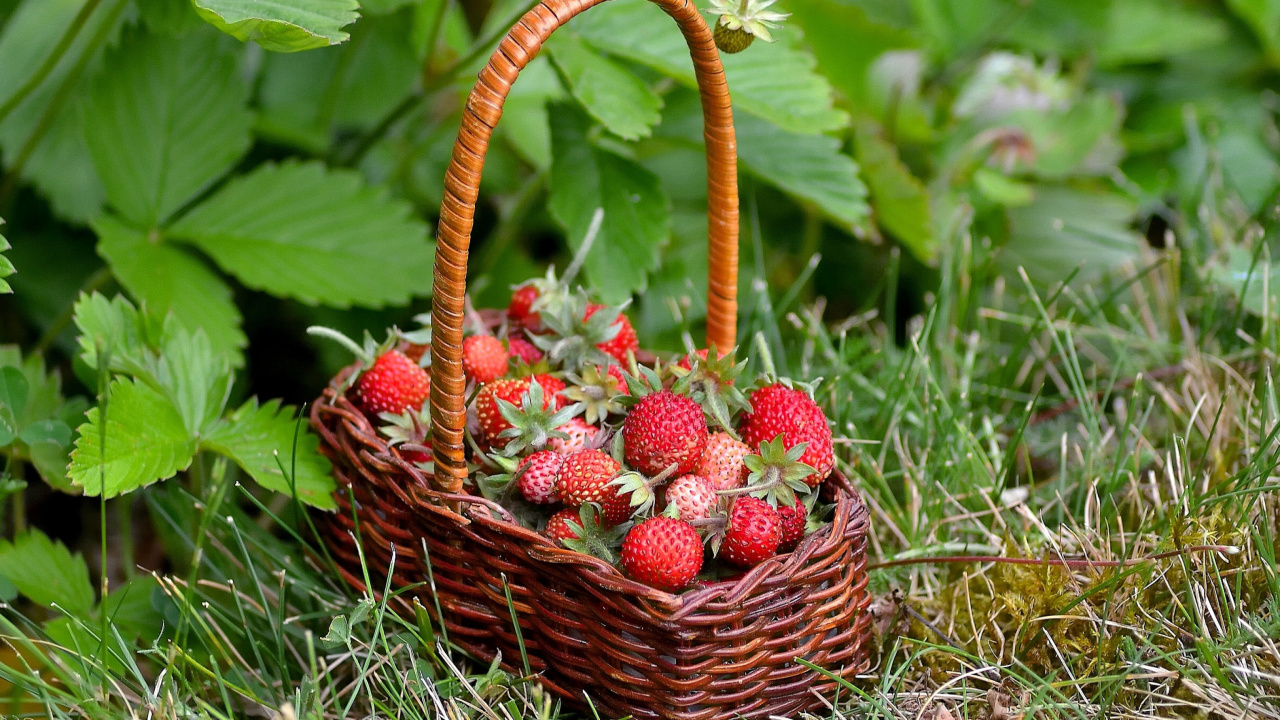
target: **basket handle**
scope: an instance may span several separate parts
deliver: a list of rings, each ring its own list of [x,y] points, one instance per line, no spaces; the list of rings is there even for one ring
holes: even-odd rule
[[[467,474],[464,454],[465,384],[461,362],[462,333],[468,252],[485,153],[506,97],[520,70],[529,63],[552,32],[582,11],[606,0],[545,0],[524,15],[501,42],[469,95],[445,180],[434,266],[434,281],[431,386],[432,443],[435,466],[433,482],[440,491],[458,493]],[[702,100],[708,169],[709,241],[708,315],[707,342],[721,348],[731,348],[735,345],[738,248],[738,205],[735,137],[728,89],[711,31],[691,0],[652,0],[677,21],[690,49]]]

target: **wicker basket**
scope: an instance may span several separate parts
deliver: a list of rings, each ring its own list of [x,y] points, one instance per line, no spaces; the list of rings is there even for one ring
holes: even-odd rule
[[[415,602],[448,630],[449,641],[487,662],[499,654],[508,670],[522,671],[521,641],[530,667],[548,689],[579,708],[589,699],[602,716],[699,720],[785,716],[820,707],[839,682],[867,668],[869,622],[865,559],[868,512],[857,493],[838,472],[825,482],[822,493],[837,506],[831,524],[805,538],[795,551],[772,558],[731,580],[703,583],[677,596],[629,580],[610,564],[558,546],[518,524],[503,507],[463,491],[466,469],[463,442],[465,415],[461,347],[467,252],[485,151],[510,86],[550,33],[581,11],[604,0],[546,0],[523,17],[498,47],[469,97],[445,182],[434,277],[431,413],[436,475],[425,474],[391,448],[341,388],[352,367],[340,374],[312,407],[311,423],[335,469],[339,511],[322,518],[330,547],[348,583],[364,590],[361,549],[376,592],[384,588],[390,568],[392,588],[415,587],[397,596],[398,607],[412,613]],[[735,143],[728,92],[712,35],[696,8],[686,0],[653,0],[678,22],[690,48],[703,101],[709,184],[709,241],[708,344],[735,346],[738,211]],[[827,670],[821,674],[798,662],[797,657]],[[512,606],[519,622],[519,636],[512,622]]]

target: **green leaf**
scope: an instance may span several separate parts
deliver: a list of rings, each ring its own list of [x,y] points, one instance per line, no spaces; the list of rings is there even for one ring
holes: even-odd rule
[[[1227,5],[1239,16],[1246,21],[1263,43],[1272,66],[1280,65],[1280,0],[1227,0]]]
[[[125,225],[110,215],[103,215],[90,224],[99,236],[98,251],[110,264],[115,277],[136,300],[146,303],[148,309],[162,316],[170,310],[187,330],[204,329],[215,351],[228,354],[235,366],[243,364],[241,351],[248,342],[240,327],[241,316],[233,301],[231,289],[218,274],[185,248],[166,243],[155,233],[150,237]]]
[[[289,495],[296,488],[298,499],[310,505],[326,509],[335,507],[332,496],[334,485],[328,460],[318,452],[319,439],[306,428],[305,419],[299,429],[295,408],[281,405],[277,399],[260,406],[255,399],[251,399],[234,412],[205,438],[202,447],[230,457],[263,487]],[[293,475],[293,487],[281,470],[281,465]],[[297,431],[297,455],[293,455],[295,431]],[[277,465],[276,452],[280,457]]]
[[[71,442],[71,428],[64,422],[57,419],[45,419],[28,425],[22,429],[19,437],[25,444],[32,445],[42,443],[52,443],[63,448]]]
[[[139,576],[110,592],[98,611],[105,611],[111,623],[121,634],[126,641],[141,638],[145,640],[153,639],[161,632],[163,616],[152,604],[152,593],[159,590],[159,586],[155,578],[148,576]]]
[[[46,607],[56,604],[72,616],[87,619],[94,609],[95,594],[90,581],[88,567],[80,554],[73,555],[63,544],[54,542],[38,530],[33,530],[17,537],[12,543],[0,540],[0,573],[13,583],[20,593],[39,605]]]
[[[1153,62],[1221,43],[1227,39],[1230,29],[1220,16],[1207,8],[1202,9],[1174,0],[1126,0],[1110,4],[1106,33],[1098,52],[1098,60],[1105,65]]]
[[[142,18],[153,32],[166,34],[178,37],[201,25],[200,19],[196,14],[190,0],[135,0]]]
[[[201,17],[219,29],[243,41],[252,40],[268,50],[280,52],[293,52],[333,45],[347,40],[349,36],[340,29],[358,19],[358,0],[273,0],[267,3],[260,0],[192,0]]]
[[[1034,203],[1008,210],[1009,238],[1000,256],[1000,262],[1008,271],[1022,266],[1033,280],[1043,283],[1060,281],[1078,267],[1082,268],[1076,279],[1084,281],[1139,258],[1143,240],[1129,228],[1138,209],[1128,198],[1114,193],[1078,190],[1066,187],[1042,185],[1037,187]]]
[[[0,409],[17,422],[21,419],[26,408],[29,389],[29,384],[23,372],[17,367],[7,366],[0,369]]]
[[[160,347],[176,326],[176,322],[166,322],[149,313],[141,312],[126,299],[118,295],[110,299],[94,291],[91,295],[82,294],[74,306],[73,319],[80,332],[81,359],[91,368],[101,370],[100,364],[104,358],[108,361],[107,370],[147,376],[151,375],[149,349]]]
[[[2,279],[13,275],[16,271],[11,261],[2,255],[0,255],[0,293],[12,293],[12,289],[8,283]],[[11,246],[4,236],[0,234],[0,253],[9,250]],[[4,225],[4,220],[0,217],[0,225]]]
[[[88,410],[88,422],[80,426],[75,448],[71,456],[70,479],[90,496],[114,497],[167,478],[188,467],[196,450],[196,444],[184,425],[183,417],[166,397],[142,382],[121,378],[112,381],[104,421],[102,406]]]
[[[557,33],[550,38],[546,44],[555,66],[572,94],[582,105],[590,115],[619,137],[632,140],[650,136],[653,127],[659,120],[662,101],[642,80],[615,62],[591,48],[576,35],[569,33]]]
[[[85,61],[84,71],[78,79],[71,78],[65,95],[59,97],[60,89],[89,49],[90,42],[109,19],[119,27],[120,15],[112,11],[113,4],[104,2],[98,6],[44,81],[0,123],[0,144],[7,164],[11,164],[36,131],[46,110],[55,102],[63,102],[41,140],[34,148],[21,169],[22,178],[33,184],[52,205],[56,215],[78,223],[86,221],[100,211],[105,195],[88,150],[79,106],[93,72],[100,64],[102,49],[95,50]],[[0,104],[9,99],[46,59],[87,0],[26,0],[0,31]],[[107,43],[112,42],[117,32],[114,28],[108,32]]]
[[[181,327],[167,335],[153,366],[154,385],[164,393],[178,410],[189,436],[198,436],[222,415],[230,394],[233,377],[226,356],[214,353],[207,337],[201,329],[192,334]]]
[[[233,166],[249,147],[252,116],[246,108],[248,91],[237,70],[234,57],[220,48],[216,34],[198,33],[181,40],[134,31],[107,55],[103,69],[94,84],[86,110],[86,133],[94,162],[105,185],[109,202],[126,218],[147,229],[164,223],[171,215]]]
[[[929,196],[925,187],[898,158],[897,149],[881,136],[879,126],[873,121],[861,119],[854,124],[855,150],[872,199],[877,221],[900,241],[914,256],[929,263],[937,257],[938,243],[932,226]]]
[[[811,55],[799,49],[799,33],[786,25],[775,32],[776,43],[755,43],[749,52],[721,56],[735,109],[755,114],[793,132],[814,133],[837,129],[848,123],[848,115],[832,107],[832,89],[827,80],[815,72],[815,61]],[[675,22],[658,7],[649,2],[607,2],[573,19],[567,26],[599,48],[657,70],[690,87],[696,87],[696,81],[687,45]]]
[[[387,199],[382,191],[366,187],[358,172],[328,170],[320,163],[268,165],[233,181],[183,218],[169,231],[173,237],[191,242],[209,254],[225,270],[240,279],[246,286],[309,303],[346,307],[354,304],[369,307],[408,303],[410,296],[428,294],[432,270],[432,245],[426,241],[426,227],[414,218],[409,204]]]
[[[863,221],[869,212],[866,202],[867,189],[858,177],[858,165],[848,156],[841,153],[839,140],[823,135],[806,135],[789,132],[765,120],[744,115],[735,120],[740,161],[749,171],[795,196],[814,203],[824,212],[849,230]]]
[[[606,303],[620,302],[646,286],[648,273],[658,265],[660,246],[668,239],[670,228],[670,204],[656,176],[634,162],[592,145],[587,138],[590,122],[586,115],[573,106],[558,104],[551,108],[553,158],[549,204],[550,212],[566,231],[571,246],[577,249],[584,240],[597,208],[604,208],[603,223],[584,264],[586,275]]]

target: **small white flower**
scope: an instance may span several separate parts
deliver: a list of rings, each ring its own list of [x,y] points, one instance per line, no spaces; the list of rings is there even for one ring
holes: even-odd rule
[[[730,30],[742,29],[754,36],[758,37],[767,42],[774,42],[768,28],[774,28],[790,14],[767,10],[778,0],[712,0],[711,13],[720,16],[719,24]]]

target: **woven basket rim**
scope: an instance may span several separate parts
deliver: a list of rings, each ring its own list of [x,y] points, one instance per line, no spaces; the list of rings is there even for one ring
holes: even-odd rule
[[[591,572],[599,588],[635,596],[653,602],[672,613],[668,619],[675,620],[693,613],[710,602],[731,602],[747,596],[762,583],[779,576],[791,577],[806,566],[811,556],[825,552],[830,545],[849,541],[867,533],[867,507],[844,474],[835,469],[827,481],[833,489],[836,506],[834,518],[822,528],[805,536],[795,550],[774,556],[740,574],[717,580],[702,581],[679,593],[669,593],[630,579],[618,568],[598,558],[556,545],[553,541],[515,521],[509,511],[498,503],[477,495],[443,493],[432,488],[430,474],[401,457],[343,391],[345,380],[362,365],[357,361],[338,372],[312,407],[313,425],[320,422],[318,415],[322,408],[339,415],[365,446],[360,452],[378,464],[394,466],[414,479],[414,485],[397,489],[397,494],[415,510],[428,512],[462,525],[480,523],[524,541],[531,559],[542,562],[578,565]],[[486,508],[488,514],[475,508]]]

